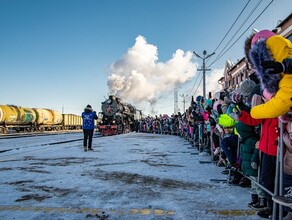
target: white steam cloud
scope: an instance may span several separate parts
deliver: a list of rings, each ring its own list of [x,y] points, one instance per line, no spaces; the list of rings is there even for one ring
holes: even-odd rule
[[[197,68],[197,63],[192,62],[193,53],[189,51],[185,52],[183,50],[179,49],[174,53],[171,59],[165,62],[158,62],[158,51],[156,46],[149,44],[143,36],[138,36],[133,47],[129,48],[126,54],[122,58],[111,65],[110,74],[107,82],[110,94],[119,97],[124,100],[136,103],[146,101],[152,105],[156,103],[159,97],[170,92],[172,93],[174,88],[190,80],[195,76]]]

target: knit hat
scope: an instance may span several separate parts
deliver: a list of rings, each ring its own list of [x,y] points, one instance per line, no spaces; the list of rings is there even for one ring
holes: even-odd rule
[[[262,96],[262,92],[263,93],[261,88],[261,84],[256,84],[256,85],[253,89],[249,96],[249,99],[252,99],[253,95],[256,95],[254,94],[261,96]]]
[[[223,127],[233,127],[235,124],[236,123],[234,119],[233,119],[227,114],[222,114],[220,116],[219,115],[218,124],[222,126]]]
[[[253,90],[256,85],[257,84],[253,81],[249,79],[247,79],[243,81],[240,86],[240,89],[243,96],[249,96],[250,94]]]
[[[87,108],[92,108],[91,105],[88,104],[86,107]]]
[[[204,102],[204,97],[199,95],[199,96],[196,97],[196,101],[199,102]]]
[[[272,36],[276,35],[275,33],[269,30],[261,30],[263,31],[259,31],[256,35],[255,33],[255,37],[254,35],[251,42],[251,45],[253,45],[260,39],[267,39],[271,37]]]

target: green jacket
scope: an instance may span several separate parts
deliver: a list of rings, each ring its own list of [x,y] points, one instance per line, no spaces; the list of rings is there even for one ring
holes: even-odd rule
[[[247,125],[242,122],[238,122],[235,126],[241,138],[240,147],[241,168],[242,171],[244,175],[253,176],[257,177],[258,173],[258,169],[256,169],[252,168],[251,163],[254,162],[258,165],[259,165],[259,150],[255,148],[255,144],[259,139],[259,137],[255,134],[254,127],[250,126]]]

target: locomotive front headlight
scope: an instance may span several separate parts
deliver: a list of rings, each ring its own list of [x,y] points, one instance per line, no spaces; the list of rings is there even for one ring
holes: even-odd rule
[[[111,122],[114,124],[117,122],[114,120]]]

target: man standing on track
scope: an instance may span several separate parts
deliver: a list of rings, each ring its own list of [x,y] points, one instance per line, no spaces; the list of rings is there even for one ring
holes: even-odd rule
[[[82,129],[83,127],[84,141],[83,140],[84,151],[90,150],[91,152],[92,150],[92,141],[94,130],[94,120],[98,118],[95,111],[93,111],[92,107],[89,105],[87,105],[82,114],[83,124]]]

